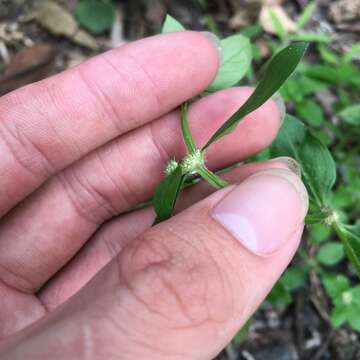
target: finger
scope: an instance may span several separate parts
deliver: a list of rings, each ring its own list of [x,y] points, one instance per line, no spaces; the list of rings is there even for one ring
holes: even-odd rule
[[[0,217],[50,176],[96,148],[119,135],[142,125],[167,112],[185,100],[199,93],[214,79],[218,66],[218,53],[216,47],[204,36],[196,32],[180,32],[155,36],[126,45],[99,56],[77,67],[51,78],[23,88],[0,99],[0,151],[2,155],[0,165]]]
[[[88,359],[95,359],[108,354],[126,359],[142,358],[147,359],[211,359],[218,353],[258,307],[290,261],[299,243],[307,206],[306,190],[297,176],[289,171],[280,168],[257,173],[241,183],[218,192],[166,222],[152,228],[126,246],[119,257],[115,259],[77,295],[56,311],[50,319],[35,327],[35,335],[29,334],[10,349],[4,359],[39,358],[46,358],[49,354],[58,359],[70,359],[85,350]]]
[[[121,252],[121,251],[128,243],[151,227],[155,217],[153,209],[150,207],[143,209],[118,217],[104,225],[93,237],[73,260],[63,269],[37,294],[47,309],[52,310],[72,296],[77,292],[102,268]],[[279,158],[269,161],[242,165],[233,169],[230,171],[221,175],[222,178],[230,183],[240,183],[248,177],[260,171],[268,169],[288,169],[290,164],[291,168],[294,169],[293,163],[290,158]],[[176,214],[213,193],[216,190],[203,181],[190,188],[186,189],[181,193],[176,209]]]
[[[178,111],[173,113],[119,138],[83,159],[54,178],[26,200],[3,220],[0,225],[0,278],[10,285],[23,291],[32,292],[40,287],[72,258],[85,242],[104,221],[150,198],[155,187],[163,175],[164,161],[173,155],[180,156],[185,151],[180,129]],[[232,163],[261,150],[272,141],[276,134],[281,119],[275,101],[271,100],[244,120],[234,134],[221,140],[217,147],[210,148],[208,154],[208,164],[213,168]],[[189,114],[198,143],[205,142],[215,129],[237,109],[240,103],[244,102],[252,90],[248,88],[233,88],[205,98],[194,104]]]

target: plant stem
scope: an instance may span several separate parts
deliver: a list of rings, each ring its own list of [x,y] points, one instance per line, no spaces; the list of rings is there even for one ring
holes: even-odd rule
[[[189,103],[185,102],[181,105],[181,125],[183,136],[184,141],[189,153],[194,153],[196,150],[196,146],[192,137],[189,126],[188,121],[188,104]]]
[[[198,173],[201,177],[207,181],[213,186],[218,189],[221,189],[227,186],[227,182],[223,180],[218,176],[214,173],[210,171],[207,167],[203,166],[196,169]]]

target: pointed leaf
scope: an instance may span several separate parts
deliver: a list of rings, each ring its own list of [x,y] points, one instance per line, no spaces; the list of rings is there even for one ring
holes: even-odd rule
[[[347,321],[348,317],[348,308],[345,306],[338,306],[334,308],[334,309],[331,313],[331,315],[330,320],[333,327],[337,328],[344,324]]]
[[[180,190],[184,180],[184,176],[182,173],[180,166],[178,166],[174,171],[165,177],[157,187],[152,201],[157,217],[156,216],[155,224],[170,218],[174,208]]]
[[[360,232],[359,227],[340,224],[335,223],[333,226],[338,236],[341,240],[344,246],[345,252],[355,269],[360,278]]]
[[[75,14],[80,23],[83,27],[96,34],[99,34],[111,29],[115,16],[114,7],[110,1],[92,0],[81,0],[78,4],[75,10]]]
[[[297,28],[300,29],[304,27],[311,18],[312,17],[317,6],[317,2],[316,1],[312,1],[306,5],[304,9],[297,20]]]
[[[294,117],[287,115],[284,123],[276,139],[270,147],[270,152],[273,157],[284,156],[289,156],[293,158],[300,164],[302,173],[303,180],[309,192],[311,202],[317,206],[313,211],[325,212],[325,216],[328,209],[326,208],[330,200],[330,192],[336,180],[336,165],[328,149],[305,127],[303,123]]]
[[[343,245],[339,242],[329,242],[322,246],[321,246],[317,255],[317,258],[320,263],[324,265],[334,265],[341,261],[344,257],[344,249]]]
[[[219,128],[204,147],[204,149],[223,136],[233,131],[237,125],[245,116],[258,108],[268,100],[281,86],[293,72],[303,56],[307,48],[307,43],[299,42],[290,45],[275,55],[268,65],[262,79],[255,90],[245,104]]]
[[[183,31],[185,30],[184,26],[178,21],[170,15],[168,14],[167,13],[162,29],[162,33],[166,33]]]

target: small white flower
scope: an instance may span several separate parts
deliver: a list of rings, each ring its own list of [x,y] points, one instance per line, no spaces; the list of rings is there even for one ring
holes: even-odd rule
[[[353,298],[352,294],[348,291],[345,291],[342,295],[342,300],[344,304],[349,305],[353,302]]]
[[[167,164],[165,171],[166,176],[167,175],[170,175],[178,166],[179,165],[177,161],[173,160],[170,160]]]
[[[339,214],[335,211],[331,211],[331,213],[329,215],[324,221],[326,225],[330,226],[339,221]]]
[[[198,148],[196,151],[192,153],[185,156],[180,165],[184,174],[194,174],[199,167],[204,165],[204,158],[203,153]]]

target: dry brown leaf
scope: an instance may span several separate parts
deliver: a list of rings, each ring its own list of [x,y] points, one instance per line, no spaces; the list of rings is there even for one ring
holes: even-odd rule
[[[89,48],[93,50],[97,50],[98,46],[95,38],[85,31],[79,28],[79,26],[76,20],[72,14],[64,8],[53,1],[48,0],[46,1],[40,1],[37,5],[35,11],[35,19],[40,25],[52,34],[58,36],[63,36],[82,46]]]
[[[85,31],[80,29],[76,33],[71,39],[71,40],[79,45],[86,47],[92,50],[98,50],[99,47],[97,42],[95,39],[95,38]]]
[[[78,30],[78,24],[76,20],[71,13],[64,8],[52,1],[41,1],[36,5],[35,15],[36,21],[47,30],[54,35],[58,35],[67,37],[72,38]]]
[[[277,5],[272,6],[264,5],[260,12],[259,18],[259,22],[265,31],[271,34],[275,34],[277,33],[273,22],[271,14],[273,13],[277,18],[282,25],[285,30],[289,33],[295,32],[297,28],[296,27],[296,23],[292,20],[281,6]]]
[[[5,67],[4,75],[0,80],[0,96],[27,84],[46,78],[53,73],[56,56],[56,52],[50,45],[44,44],[39,44],[32,47],[20,50],[11,60],[9,64]]]

